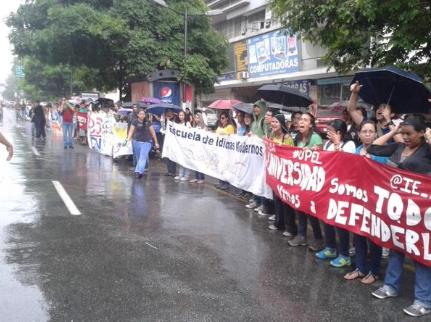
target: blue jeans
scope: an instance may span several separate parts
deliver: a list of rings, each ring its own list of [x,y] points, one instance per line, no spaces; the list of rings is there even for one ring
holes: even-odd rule
[[[382,252],[382,248],[378,246],[369,240],[365,237],[355,234],[354,233],[355,256],[355,263],[356,267],[361,273],[366,274],[370,271],[373,275],[379,275]],[[369,247],[371,257],[370,270],[367,269],[367,253]]]
[[[195,174],[195,178],[198,180],[203,180],[205,179],[205,175],[202,173],[196,171]]]
[[[418,302],[428,308],[431,308],[431,267],[427,267],[413,260],[415,267],[415,302]],[[391,250],[388,264],[385,275],[384,284],[390,287],[398,293],[399,293],[400,289],[400,284],[403,271],[403,266],[405,255]]]
[[[315,240],[319,240],[323,238],[322,235],[320,224],[319,220],[316,217],[307,215],[305,213],[298,211],[296,211],[296,215],[298,219],[298,235],[305,237],[307,236],[307,221],[309,220],[312,227],[314,238]]]
[[[348,231],[329,225],[325,223],[324,222],[325,242],[325,246],[332,249],[337,249],[336,244],[336,234],[335,232],[337,231],[339,239],[339,250],[338,248],[339,254],[340,254],[346,257],[350,256],[349,255],[349,235]]]
[[[285,230],[289,232],[293,235],[297,235],[297,226],[295,220],[295,211],[291,207],[286,204],[274,193],[274,197],[275,219],[274,225],[280,230]]]
[[[148,159],[149,153],[151,150],[152,146],[150,142],[144,142],[133,140],[132,143],[134,154],[136,154],[137,162],[135,169],[135,173],[142,174],[144,173]]]
[[[190,170],[180,165],[179,168],[179,177],[183,177],[188,179],[190,175]]]
[[[170,160],[171,159],[165,159],[167,160],[166,162],[168,174],[175,175],[176,173],[176,163]]]
[[[67,147],[73,147],[73,123],[63,123],[63,134],[64,146]]]

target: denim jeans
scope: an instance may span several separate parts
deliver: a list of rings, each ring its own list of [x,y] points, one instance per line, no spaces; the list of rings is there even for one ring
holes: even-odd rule
[[[72,139],[73,133],[73,123],[69,123],[65,122],[63,124],[63,133],[64,147],[73,147],[73,137]]]
[[[319,220],[316,218],[310,215],[306,215],[306,214],[299,211],[297,211],[296,214],[298,218],[298,235],[305,237],[307,236],[307,222],[309,218],[310,222],[310,223],[312,227],[313,233],[315,239],[321,239],[323,238],[320,226]]]
[[[170,174],[175,175],[176,173],[176,163],[168,159],[166,159],[166,162],[168,174]]]
[[[431,308],[431,268],[414,261],[415,269],[415,302],[419,302],[428,308]],[[388,264],[385,275],[384,284],[390,287],[399,293],[400,289],[400,284],[403,271],[403,266],[405,255],[391,250]]]
[[[203,180],[205,179],[205,175],[202,173],[196,171],[195,174],[195,178],[198,180]]]
[[[180,165],[179,168],[179,176],[182,177],[189,178],[190,174],[190,170]]]
[[[134,153],[136,153],[137,163],[135,169],[135,173],[143,174],[147,164],[148,160],[149,153],[151,149],[152,145],[148,142],[143,142],[134,140],[132,141],[133,149]]]
[[[31,131],[32,137],[35,137],[36,135],[36,127],[34,122],[31,122]]]
[[[355,263],[356,267],[361,273],[366,274],[370,271],[373,275],[379,275],[380,271],[380,267],[382,252],[382,248],[378,246],[369,240],[365,237],[355,234],[354,235],[355,255]],[[368,249],[370,250],[371,259],[370,268],[371,269],[367,269],[367,255]]]
[[[339,239],[339,250],[338,248],[339,254],[340,254],[347,257],[349,256],[349,232],[347,231],[324,223],[325,241],[325,246],[332,249],[337,249],[336,244],[336,234],[335,232],[337,231]]]
[[[297,235],[297,226],[295,220],[295,211],[291,207],[284,203],[282,201],[274,192],[274,201],[275,215],[276,217],[274,225],[280,230],[285,230],[293,235]]]

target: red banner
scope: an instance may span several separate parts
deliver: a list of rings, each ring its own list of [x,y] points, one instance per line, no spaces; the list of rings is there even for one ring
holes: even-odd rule
[[[81,130],[87,131],[87,120],[88,114],[86,111],[85,113],[81,112],[77,112],[77,119],[80,131]]]
[[[366,237],[379,245],[402,252],[424,265],[431,266],[430,234],[431,228],[431,177],[417,174],[383,165],[361,156],[340,152],[331,152],[279,146],[266,140],[266,157],[265,162],[267,183],[282,200],[293,208],[314,216],[327,223]]]

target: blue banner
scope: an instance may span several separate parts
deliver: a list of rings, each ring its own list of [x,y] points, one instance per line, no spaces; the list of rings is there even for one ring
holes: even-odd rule
[[[283,30],[276,31],[254,37],[247,40],[248,58],[248,70],[250,77],[260,77],[270,75],[296,72],[299,71],[299,62],[298,45],[296,35],[290,35],[288,31]]]
[[[155,97],[159,99],[163,102],[173,104],[179,106],[180,106],[180,88],[178,82],[156,81],[153,83],[154,97]]]

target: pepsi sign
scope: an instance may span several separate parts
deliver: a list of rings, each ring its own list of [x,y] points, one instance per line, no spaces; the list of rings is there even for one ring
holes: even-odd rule
[[[180,106],[180,88],[178,83],[174,82],[161,81],[157,81],[153,83],[154,95],[154,97],[159,98],[162,102],[176,105]]]

